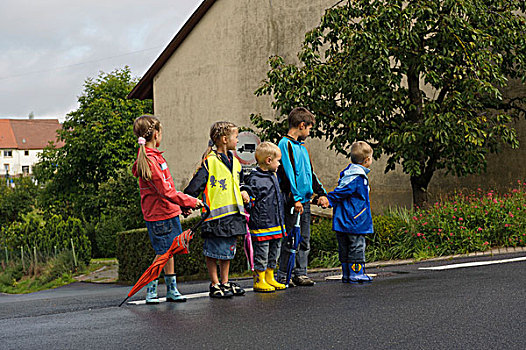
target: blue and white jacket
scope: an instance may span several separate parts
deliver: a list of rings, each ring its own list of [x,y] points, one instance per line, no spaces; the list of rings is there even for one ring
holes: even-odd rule
[[[245,183],[241,189],[247,191],[252,199],[248,209],[250,215],[249,226],[251,234],[251,238],[256,241],[264,241],[274,239],[278,239],[286,235],[284,220],[284,207],[283,196],[275,173],[270,171],[264,171],[258,167],[249,174],[245,179]]]
[[[338,232],[354,234],[366,234],[374,232],[370,205],[368,177],[367,176],[370,170],[358,164],[349,164],[340,174],[338,185],[333,191],[329,192],[328,197],[329,202],[333,209],[333,230]]]

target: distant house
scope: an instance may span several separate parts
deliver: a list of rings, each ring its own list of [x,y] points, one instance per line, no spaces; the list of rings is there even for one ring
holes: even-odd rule
[[[63,146],[62,143],[57,143],[57,131],[61,129],[61,125],[57,119],[0,119],[0,176],[4,176],[7,174],[14,177],[33,174],[33,165],[39,161],[38,156],[51,140],[59,147]]]

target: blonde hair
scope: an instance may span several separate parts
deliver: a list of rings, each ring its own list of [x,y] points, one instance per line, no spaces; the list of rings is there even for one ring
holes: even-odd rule
[[[372,148],[367,142],[363,141],[355,141],[351,146],[350,155],[351,153],[351,159],[352,163],[357,164],[363,164],[363,163],[367,157],[371,157],[373,153],[373,149]]]
[[[221,137],[225,136],[228,137],[238,130],[237,126],[234,123],[225,121],[218,121],[213,124],[210,129],[210,138],[208,146],[202,157],[201,165],[203,165],[206,158],[211,151],[215,144],[216,147]]]
[[[273,159],[278,156],[281,152],[278,146],[271,142],[261,142],[257,147],[255,153],[255,157],[259,165],[264,164],[267,157],[271,157]]]
[[[158,118],[152,115],[143,115],[135,119],[133,127],[133,132],[137,138],[144,138],[148,142],[152,141],[154,135],[154,131],[161,132],[161,124]],[[137,159],[137,171],[140,178],[147,181],[151,180],[151,176],[152,174],[150,166],[151,161],[147,155],[145,149],[145,145],[140,144]]]

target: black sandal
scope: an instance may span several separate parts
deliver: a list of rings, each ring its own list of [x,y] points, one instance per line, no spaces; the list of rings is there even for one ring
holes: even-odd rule
[[[220,285],[222,286],[221,287],[227,291],[229,291],[235,296],[241,296],[245,295],[245,291],[239,284],[232,282],[228,282]]]
[[[217,284],[213,285],[211,282],[209,289],[209,296],[212,298],[230,298],[234,295],[233,294],[230,290],[223,288],[223,285],[219,284]]]

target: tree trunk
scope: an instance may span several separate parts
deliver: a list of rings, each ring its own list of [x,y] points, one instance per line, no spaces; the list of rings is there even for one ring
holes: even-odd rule
[[[413,198],[413,206],[416,210],[416,208],[427,208],[429,204],[428,201],[428,186],[430,182],[432,175],[430,176],[423,176],[425,175],[417,176],[411,176],[411,182]]]

